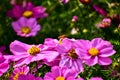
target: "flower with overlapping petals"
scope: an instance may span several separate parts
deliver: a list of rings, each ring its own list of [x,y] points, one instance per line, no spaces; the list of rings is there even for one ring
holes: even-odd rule
[[[32,74],[28,74],[28,75],[21,74],[20,76],[19,74],[18,80],[44,80],[40,77],[36,77]]]
[[[12,22],[12,26],[14,30],[17,34],[18,35],[24,37],[36,36],[37,32],[40,30],[41,26],[38,24],[37,23],[36,19],[34,18],[30,18],[28,19],[24,17],[21,17],[18,21]]]
[[[47,72],[44,77],[44,80],[83,80],[81,78],[77,79],[76,78],[78,74],[77,72],[66,67],[63,67],[55,66],[51,68],[51,72]]]
[[[11,59],[16,62],[14,66],[15,67],[21,66],[22,65],[31,63],[31,62],[43,60],[43,59],[49,62],[54,61],[54,59],[60,54],[58,52],[54,51],[52,51],[44,49],[43,45],[42,44],[36,45],[32,44],[34,45],[31,45],[21,42],[17,40],[16,40],[10,44],[10,50],[14,55],[15,56]]]
[[[99,27],[97,28],[105,28],[110,27],[111,23],[111,19],[109,18],[105,18],[95,26]]]
[[[80,55],[80,53],[78,51],[79,46],[76,44],[76,40],[72,39],[64,38],[66,39],[63,39],[61,44],[57,46],[57,50],[61,55],[61,59],[59,65],[59,66],[64,67],[62,66],[67,66],[69,68],[74,70],[79,73],[80,72],[82,72],[84,68],[83,69],[82,61]]]
[[[0,56],[0,76],[4,75],[2,74],[6,72],[7,72],[8,68],[9,70],[9,65],[7,60],[1,55]]]
[[[78,41],[79,47],[78,52],[81,53],[81,58],[86,59],[84,61],[88,66],[92,66],[98,63],[100,65],[110,65],[112,62],[112,60],[108,57],[111,56],[114,54],[115,54],[116,51],[113,49],[113,45],[108,41],[106,41],[101,38],[96,38],[91,41],[87,40],[80,40]]]
[[[48,14],[46,12],[46,8],[45,8],[42,6],[34,6],[32,2],[28,2],[26,6],[21,5],[17,5],[17,4],[13,6],[13,9],[8,11],[8,13],[7,13],[9,17],[16,18],[14,19],[19,19],[21,17],[27,17],[28,18],[33,17],[38,19],[39,18],[43,18],[48,16]]]
[[[21,66],[16,68],[14,68],[13,72],[10,77],[9,79],[12,80],[18,80],[19,75],[23,74],[26,75],[27,75],[29,71],[29,67],[25,65]]]

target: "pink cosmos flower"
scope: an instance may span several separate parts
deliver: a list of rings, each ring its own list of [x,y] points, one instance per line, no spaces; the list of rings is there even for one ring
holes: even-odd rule
[[[96,38],[91,41],[87,40],[80,40],[78,41],[79,47],[78,52],[81,53],[81,58],[85,59],[85,63],[89,66],[92,66],[98,63],[100,65],[110,65],[112,62],[113,61],[109,58],[108,57],[114,54],[115,54],[116,51],[113,49],[113,45],[108,41],[106,41],[100,38]]]
[[[60,44],[57,48],[58,51],[61,55],[61,59],[59,65],[61,67],[66,66],[71,69],[75,70],[77,73],[78,71],[78,73],[83,71],[83,67],[81,58],[80,57],[80,53],[78,51],[79,46],[76,44],[76,40],[72,39],[65,38],[65,40],[64,38],[61,44],[61,46]]]
[[[44,45],[47,50],[53,50],[57,51],[57,46],[61,44],[62,44],[62,40],[66,38],[66,36],[65,35],[61,35],[60,37],[59,35],[59,40],[50,38],[46,38],[44,42]],[[58,66],[61,58],[61,55],[59,54],[54,61],[50,62],[45,61],[45,65],[46,64],[49,66]]]
[[[14,55],[15,57],[12,58],[13,61],[16,61],[16,63],[14,67],[16,67],[20,66],[24,64],[28,64],[35,61],[40,61],[44,59],[45,60],[49,62],[55,61],[53,60],[60,54],[58,52],[54,51],[52,51],[44,49],[43,45],[42,44],[36,45],[32,44],[34,45],[29,45],[19,41],[16,40],[10,44],[10,50]]]
[[[100,77],[93,77],[91,78],[89,79],[91,80],[104,80]]]
[[[110,27],[111,23],[111,19],[109,18],[104,18],[101,22],[96,25],[98,28],[105,28]]]
[[[47,72],[44,77],[44,80],[77,80],[77,79],[74,78],[76,78],[78,74],[77,75],[76,71],[66,68],[68,67],[63,67],[55,66],[51,68],[51,72]],[[79,80],[81,79],[78,79],[78,80]]]
[[[61,2],[64,4],[66,4],[70,1],[68,0],[61,0]]]
[[[42,6],[35,6],[31,3],[33,2],[28,2],[25,6],[21,5],[16,5],[18,4],[14,5],[14,6],[12,10],[9,10],[7,14],[8,14],[8,16],[13,18],[18,19],[23,16],[23,17],[27,17],[27,18],[31,17],[38,18],[43,18],[48,16],[47,12],[46,14],[45,11],[46,13],[46,8],[45,8]]]
[[[78,16],[73,16],[72,21],[73,22],[79,21],[78,20]]]
[[[29,71],[29,67],[25,65],[23,65],[23,66],[15,68],[13,71],[13,72],[10,77],[9,80],[18,80],[19,75],[23,74],[26,75],[27,75]]]
[[[14,30],[17,34],[18,35],[24,37],[26,37],[35,36],[39,30],[40,30],[41,26],[37,24],[37,22],[35,18],[30,18],[28,19],[24,17],[21,17],[18,21],[12,22],[12,26]]]
[[[102,15],[104,17],[106,17],[108,14],[105,10],[98,6],[94,4],[92,6],[94,10],[95,8],[95,11]]]
[[[7,71],[9,68],[8,60],[7,62],[6,60],[1,54],[0,56],[0,76],[4,75],[2,74],[6,72],[7,72]]]
[[[25,75],[21,74],[20,76],[19,74],[18,80],[44,80],[40,77],[36,77],[32,74]]]

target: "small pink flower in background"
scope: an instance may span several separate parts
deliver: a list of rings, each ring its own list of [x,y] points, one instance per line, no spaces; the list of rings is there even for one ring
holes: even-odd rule
[[[36,77],[32,74],[25,75],[21,74],[20,76],[19,74],[18,80],[44,80],[40,77]]]
[[[17,19],[23,16],[24,17],[28,17],[26,18],[33,17],[38,19],[39,18],[44,18],[48,16],[48,14],[46,12],[46,8],[45,8],[42,6],[34,6],[32,2],[28,2],[27,4],[25,3],[22,4],[24,5],[16,5],[18,4],[14,5],[14,6],[12,10],[10,10],[7,12],[8,16],[13,18]],[[26,5],[25,6],[25,4],[26,4]]]
[[[10,0],[10,4],[13,5],[17,4],[16,3],[16,0]]]
[[[87,5],[90,4],[91,0],[80,0],[81,2],[82,3]]]
[[[106,41],[100,38],[96,38],[91,41],[87,40],[80,40],[78,41],[79,47],[78,52],[81,53],[81,57],[86,60],[83,61],[89,66],[92,66],[98,63],[100,65],[110,65],[112,62],[113,61],[109,58],[108,57],[113,55],[113,53],[114,55],[116,51],[113,49],[113,45],[108,41]]]
[[[7,71],[9,68],[8,60],[7,62],[6,60],[1,54],[0,56],[0,76],[4,75],[2,74],[6,72],[7,72]]]
[[[101,22],[96,25],[98,28],[105,28],[110,27],[111,23],[111,19],[109,18],[104,18]]]
[[[51,62],[55,60],[54,59],[60,54],[58,52],[54,51],[46,50],[43,46],[42,44],[36,45],[33,44],[33,45],[26,44],[22,42],[16,40],[10,44],[10,50],[14,55],[15,57],[12,58],[13,61],[17,61],[16,62],[14,66],[15,67],[22,66],[20,65],[28,64],[35,61],[46,60],[47,62]]]
[[[89,79],[91,80],[104,80],[100,77],[93,77],[91,78]]]
[[[77,72],[79,73],[83,71],[84,68],[83,67],[82,61],[80,57],[80,53],[78,53],[78,48],[80,47],[76,44],[76,40],[72,39],[65,38],[64,40],[63,38],[62,44],[57,47],[57,51],[61,54],[61,57],[59,65],[61,67],[66,66],[71,69],[72,69]]]
[[[78,73],[75,72],[76,72],[70,69],[68,69],[67,67],[59,67],[59,66],[55,66],[51,68],[51,72],[48,72],[45,74],[45,76],[44,76],[44,80],[77,80],[77,79],[75,79],[77,77]],[[79,79],[78,80],[79,80]]]
[[[18,80],[19,75],[23,74],[26,75],[27,75],[29,71],[29,67],[25,65],[23,65],[23,66],[15,68],[14,68],[13,72],[10,77],[9,79],[12,80]]]
[[[77,22],[78,20],[78,16],[73,16],[72,21],[73,22]]]
[[[68,0],[61,0],[61,2],[64,4],[66,4],[70,1]]]
[[[94,4],[92,6],[94,10],[95,8],[95,11],[102,15],[104,17],[106,17],[108,14],[105,10],[98,6]]]
[[[12,26],[14,30],[17,34],[18,35],[24,37],[36,36],[37,32],[41,29],[41,27],[38,23],[37,25],[37,22],[35,18],[30,18],[28,19],[24,17],[21,17],[18,21],[12,22]]]

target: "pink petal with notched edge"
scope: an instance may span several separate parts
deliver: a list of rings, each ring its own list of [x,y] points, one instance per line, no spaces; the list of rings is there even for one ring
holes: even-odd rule
[[[108,48],[102,49],[101,48],[99,56],[102,57],[108,57],[113,55],[113,53],[114,55],[116,51],[114,50],[112,49],[114,48],[109,47]]]
[[[16,40],[10,44],[10,51],[14,54],[16,55],[27,54],[27,50],[32,46],[29,45],[24,43],[17,40]]]
[[[25,10],[31,10],[35,7],[34,6],[32,2],[28,2],[25,8],[27,9]]]
[[[71,69],[72,69],[77,72],[79,72],[77,73],[83,72],[84,67],[83,66],[81,59],[76,59],[75,61],[74,59]]]
[[[89,58],[91,59],[85,60],[85,62],[88,66],[92,66],[98,63],[98,57],[96,56],[94,57]]]
[[[21,26],[16,22],[12,22],[12,26],[14,30],[15,32],[16,30],[16,32],[21,30]]]
[[[35,32],[40,30],[41,28],[41,26],[40,25],[36,25],[32,30],[32,32]]]
[[[29,18],[31,19],[27,19],[26,22],[26,26],[28,26],[32,29],[34,29],[34,28],[37,24],[37,22],[35,18]]]
[[[59,53],[55,51],[42,51],[44,52],[40,52],[45,56],[45,59],[49,62],[54,61],[59,55]],[[51,57],[51,55],[52,55],[52,56]]]
[[[98,46],[98,44],[100,44],[104,41],[100,38],[96,38],[92,40],[91,43],[92,47],[94,47],[94,48]]]
[[[107,58],[99,57],[98,64],[101,65],[109,65],[113,62],[112,61],[110,58],[106,57]]]
[[[26,25],[27,19],[28,18],[22,17],[19,19],[17,19],[19,20],[15,22],[21,27],[24,27],[28,25]]]

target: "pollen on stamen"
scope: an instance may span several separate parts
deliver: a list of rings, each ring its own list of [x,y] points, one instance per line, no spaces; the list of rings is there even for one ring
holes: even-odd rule
[[[33,14],[33,12],[28,10],[24,12],[23,15],[25,17],[31,17]]]
[[[18,76],[22,74],[24,74],[24,72],[20,72],[16,74],[15,75],[13,78],[13,80],[18,80]]]
[[[37,46],[33,46],[29,49],[28,50],[27,52],[31,55],[34,55],[39,53],[40,52],[40,48],[37,47]]]
[[[95,48],[90,48],[88,51],[88,53],[92,56],[97,56],[99,54],[99,50]]]
[[[21,28],[21,32],[24,34],[26,34],[30,33],[31,29],[28,27],[26,26]]]
[[[55,80],[64,80],[66,79],[62,76],[58,76]]]
[[[72,49],[68,52],[68,56],[69,56],[73,59],[77,59],[78,57],[78,56],[75,51],[76,50]]]

